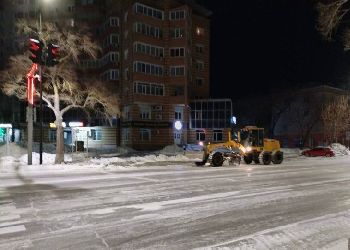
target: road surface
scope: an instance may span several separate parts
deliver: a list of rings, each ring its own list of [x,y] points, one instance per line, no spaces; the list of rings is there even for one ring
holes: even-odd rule
[[[189,163],[148,163],[137,168],[125,169],[98,169],[52,170],[28,171],[25,166],[14,165],[0,171],[0,249],[194,249],[287,249],[346,249],[350,235],[350,157],[314,159],[300,158],[291,159],[278,166],[269,166],[243,165],[239,167],[225,166],[220,168],[196,167]]]

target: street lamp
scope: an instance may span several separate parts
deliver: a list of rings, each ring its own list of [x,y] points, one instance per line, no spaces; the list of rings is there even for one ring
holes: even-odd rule
[[[182,129],[183,125],[181,121],[180,120],[176,120],[174,124],[175,129],[178,131],[180,131]]]

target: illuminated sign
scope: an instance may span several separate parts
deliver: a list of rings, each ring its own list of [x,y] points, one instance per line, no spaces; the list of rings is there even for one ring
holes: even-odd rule
[[[35,62],[32,66],[31,70],[28,72],[27,77],[27,99],[29,103],[29,104],[33,105],[34,103],[35,88],[34,81],[34,75],[38,68],[38,66]]]
[[[0,124],[0,128],[12,128],[12,124]]]
[[[55,123],[51,123],[49,124],[50,128],[56,128],[56,124]],[[64,122],[62,122],[62,127],[65,128],[66,127],[66,123]]]
[[[69,127],[83,127],[84,126],[83,122],[69,122]]]

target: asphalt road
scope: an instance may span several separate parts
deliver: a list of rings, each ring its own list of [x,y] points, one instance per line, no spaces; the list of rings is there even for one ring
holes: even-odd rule
[[[190,249],[195,248],[218,249],[305,249],[337,249],[348,244],[347,240],[350,236],[350,157],[311,159],[299,158],[288,161],[279,166],[250,166],[242,165],[238,167],[227,166],[219,168],[196,167],[188,163],[167,163],[168,166],[145,166],[133,169],[119,170],[106,170],[38,171],[26,171],[24,167],[13,167],[12,171],[0,172],[0,249],[175,249]]]

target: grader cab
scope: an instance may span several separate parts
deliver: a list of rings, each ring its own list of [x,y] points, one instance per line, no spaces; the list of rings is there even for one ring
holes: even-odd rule
[[[259,128],[255,126],[247,126],[239,131],[238,136],[238,141],[246,150],[243,155],[243,159],[246,164],[249,164],[253,162],[257,164],[261,164],[268,165],[271,163],[278,164],[282,163],[283,159],[283,153],[280,149],[280,144],[278,140],[264,138],[264,128]]]

